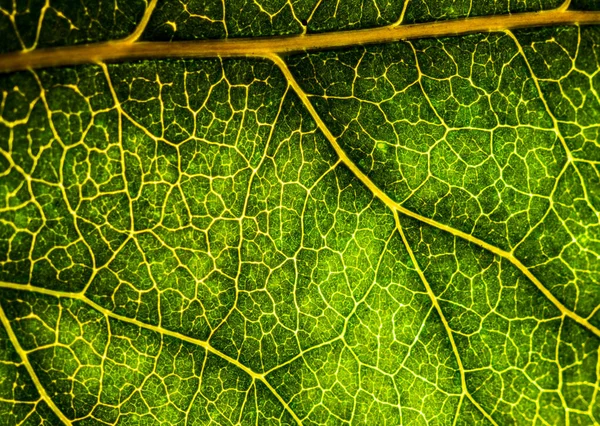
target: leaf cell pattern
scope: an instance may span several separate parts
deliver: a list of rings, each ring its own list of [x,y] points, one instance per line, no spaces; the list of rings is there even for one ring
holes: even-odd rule
[[[598,131],[600,124],[598,27],[574,25],[429,39],[265,58],[142,61],[26,71],[0,76],[0,417],[7,424],[253,424],[448,424],[597,424],[600,420],[599,160]],[[292,34],[387,25],[560,7],[554,2],[354,2],[168,2],[93,3],[0,3],[0,28],[12,28],[0,46],[3,52],[122,38],[135,33],[146,41]]]

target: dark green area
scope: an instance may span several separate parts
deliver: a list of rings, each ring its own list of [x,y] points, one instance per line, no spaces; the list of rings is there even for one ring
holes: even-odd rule
[[[88,0],[84,1],[74,0],[0,0],[0,33],[2,37],[0,44],[0,52],[5,52],[57,46],[77,44],[118,39],[128,36],[136,27],[144,13],[147,2],[143,0]]]
[[[561,0],[510,0],[492,1],[442,0],[412,0],[405,6],[403,0],[260,0],[254,1],[232,0],[159,0],[142,37],[146,40],[188,40],[299,34],[304,33],[379,27],[399,22],[412,23],[435,21],[472,16],[481,16],[553,9],[562,4]],[[46,8],[46,0],[0,0],[0,32],[3,38],[0,44],[0,52],[6,52],[54,46],[79,44],[118,39],[131,34],[140,22],[150,0],[96,0],[90,1],[68,0],[52,0]],[[599,10],[596,0],[574,0],[570,7],[575,10]]]

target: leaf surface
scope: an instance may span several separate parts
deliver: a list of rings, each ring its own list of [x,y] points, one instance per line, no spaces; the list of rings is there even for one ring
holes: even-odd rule
[[[520,1],[476,2],[414,0],[406,3],[378,1],[159,1],[107,2],[0,2],[1,65],[18,50],[33,69],[0,74],[0,414],[7,424],[545,424],[597,424],[600,420],[600,223],[600,77],[600,27],[566,22],[571,10],[582,10],[594,19],[595,2]],[[233,58],[227,50],[203,59],[161,58],[112,62],[89,56],[90,64],[37,69],[35,58],[90,42],[79,53],[105,45],[116,50],[168,41],[172,46],[227,46],[266,36],[261,52]],[[313,33],[330,32],[331,38],[414,24],[416,33],[407,39],[358,46],[347,40],[343,49],[279,49]],[[564,25],[482,31],[482,21],[497,29],[516,12],[541,12],[522,16]],[[458,36],[427,37],[427,25],[454,25],[452,19],[472,17]]]

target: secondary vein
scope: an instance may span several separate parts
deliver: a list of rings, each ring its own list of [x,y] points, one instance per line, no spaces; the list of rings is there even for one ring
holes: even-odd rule
[[[13,346],[21,359],[33,382],[40,396],[59,419],[66,425],[71,425],[72,423],[56,405],[52,399],[51,399],[42,385],[28,358],[26,353],[21,346],[1,306],[0,307],[0,321],[3,325]]]
[[[456,360],[461,380],[462,392],[492,425],[498,426],[496,422],[491,416],[479,403],[472,395],[467,386],[465,371],[459,351],[455,341],[453,332],[443,312],[439,302],[418,262],[414,253],[402,228],[399,217],[398,212],[394,210],[394,217],[397,231],[400,235],[405,247],[414,266],[416,271],[420,278],[432,303],[438,314],[443,325],[450,342],[452,350]]]
[[[291,86],[302,101],[319,128],[335,150],[341,160],[360,181],[379,199],[393,211],[397,211],[405,215],[464,239],[508,260],[524,274],[538,289],[549,300],[564,314],[600,338],[600,329],[592,324],[584,317],[569,309],[540,282],[524,264],[511,253],[490,244],[472,235],[411,211],[395,201],[375,184],[348,156],[327,127],[302,89],[296,81],[283,59],[273,54],[270,58],[279,67]]]
[[[300,426],[302,422],[300,419],[268,381],[265,374],[257,373],[237,360],[213,347],[209,342],[191,337],[184,334],[140,321],[136,319],[121,315],[103,307],[87,297],[83,293],[52,290],[30,285],[14,284],[0,281],[0,288],[39,293],[58,298],[67,298],[74,299],[86,304],[106,317],[127,323],[184,341],[201,347],[208,352],[221,358],[248,374],[252,379],[260,381],[269,389],[282,405]],[[11,341],[24,362],[40,393],[56,414],[61,414],[63,422],[70,424],[69,420],[61,413],[48,396],[27,360],[26,354],[22,349],[1,307],[0,308],[0,319],[7,330]]]

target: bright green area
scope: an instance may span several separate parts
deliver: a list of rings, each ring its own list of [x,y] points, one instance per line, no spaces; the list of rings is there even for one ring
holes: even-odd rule
[[[0,326],[0,425],[62,424],[35,385],[36,380],[63,415],[78,425],[295,424],[294,415],[307,425],[404,424],[592,425],[600,422],[600,338],[561,312],[513,262],[449,232],[456,229],[515,256],[565,308],[600,328],[600,47],[599,27],[569,27],[523,30],[515,34],[480,34],[297,55],[283,59],[339,144],[373,183],[406,209],[440,223],[439,228],[399,214],[404,242],[393,213],[342,162],[280,70],[268,60],[231,59],[148,61],[51,69],[0,75],[0,307],[19,343],[14,346],[6,329]],[[301,3],[159,2],[145,37],[175,39],[301,33],[304,18],[314,31],[382,25],[398,19],[402,3],[326,1]],[[128,19],[106,12],[106,2],[66,3],[52,1],[44,13],[38,45],[68,44],[126,36],[142,14],[144,3],[118,3]],[[427,14],[419,1],[410,1],[405,15],[428,19],[554,7],[543,2],[489,3],[428,2]],[[17,3],[25,47],[32,47],[44,3]],[[11,14],[13,2],[0,2],[0,29]],[[21,49],[10,31],[0,46],[4,51]],[[65,34],[48,16],[76,23]],[[21,350],[35,375],[29,375]]]
[[[292,69],[327,125],[353,160],[383,190],[408,209],[475,236],[515,255],[569,308],[599,325],[600,283],[600,177],[598,135],[600,121],[598,40],[600,33],[597,27],[533,30],[517,33],[518,46],[511,37],[501,34],[476,35],[440,40],[427,39],[407,43],[297,56],[290,60]],[[521,45],[526,56],[518,52]]]
[[[21,424],[31,426],[47,423],[52,424],[59,424],[59,420],[40,397],[22,361],[9,340],[4,328],[0,328],[0,397],[2,401],[0,405],[0,415],[4,424],[11,425]]]

